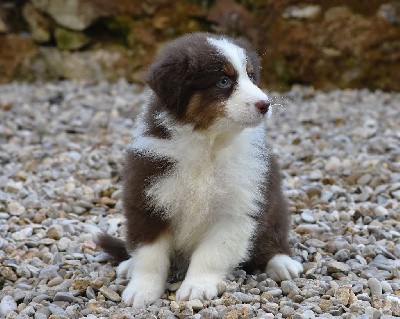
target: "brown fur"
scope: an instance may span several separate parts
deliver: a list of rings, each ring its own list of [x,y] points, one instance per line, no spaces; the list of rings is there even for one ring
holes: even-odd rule
[[[249,261],[247,261],[243,267],[248,271],[251,272],[257,269],[264,270],[269,260],[276,254],[290,254],[290,248],[288,242],[290,219],[290,215],[287,208],[286,201],[283,195],[281,187],[281,174],[277,163],[274,156],[270,155],[269,160],[269,173],[266,179],[264,187],[265,196],[266,200],[263,205],[263,211],[262,215],[256,218],[259,224],[258,231],[254,237],[254,243]]]
[[[96,241],[97,244],[105,251],[112,255],[115,262],[119,263],[130,258],[128,251],[127,252],[125,241],[121,239],[117,238],[105,233],[102,233],[104,234],[99,235]]]
[[[204,130],[208,128],[218,117],[222,117],[225,112],[223,106],[219,103],[210,99],[210,96],[202,92],[198,92],[193,95],[190,101],[183,121],[193,123],[195,130]]]

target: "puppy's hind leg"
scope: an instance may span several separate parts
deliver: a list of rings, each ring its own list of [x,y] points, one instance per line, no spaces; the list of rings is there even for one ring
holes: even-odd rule
[[[170,260],[171,238],[170,234],[163,234],[152,243],[143,245],[139,247],[132,253],[132,257],[121,269],[121,271],[128,267],[127,272],[131,277],[130,281],[122,295],[122,299],[126,305],[138,308],[143,308],[150,304],[162,296],[169,271],[170,265]]]

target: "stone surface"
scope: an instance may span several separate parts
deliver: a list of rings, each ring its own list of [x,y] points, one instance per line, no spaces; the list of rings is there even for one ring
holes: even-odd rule
[[[109,231],[120,237],[124,235],[120,177],[126,148],[130,141],[133,127],[132,119],[142,104],[148,100],[148,92],[121,80],[115,83],[77,83],[69,82],[30,84],[14,83],[0,86],[0,289],[0,310],[10,312],[13,317],[42,319],[47,318],[187,318],[285,318],[358,318],[399,317],[400,259],[399,201],[395,193],[400,190],[399,141],[400,94],[379,91],[351,90],[323,92],[312,88],[295,86],[284,94],[269,92],[275,106],[272,118],[267,120],[267,135],[282,169],[284,190],[292,216],[290,240],[294,258],[303,263],[306,272],[299,278],[278,283],[268,278],[265,273],[248,274],[239,268],[218,285],[218,297],[210,301],[177,302],[175,296],[181,282],[169,283],[163,297],[145,309],[135,310],[122,304],[120,297],[129,280],[116,277],[115,268],[104,253],[98,251],[91,235],[100,231]],[[359,195],[366,193],[367,199],[360,201]],[[15,203],[10,215],[9,203]],[[319,116],[298,115],[315,113]]]
[[[54,34],[57,45],[58,48],[62,50],[74,50],[79,49],[83,47],[88,44],[90,40],[89,39],[84,33],[72,31],[63,28],[57,27],[54,33]]]
[[[144,69],[165,42],[183,34],[196,31],[212,31],[247,37],[256,46],[261,55],[268,54],[268,59],[262,59],[262,85],[270,90],[287,90],[294,83],[313,85],[321,89],[365,87],[390,91],[400,91],[399,81],[392,81],[400,71],[398,52],[400,5],[395,1],[377,0],[365,7],[361,1],[339,2],[290,3],[286,1],[271,2],[222,0],[203,2],[199,1],[169,0],[145,2],[140,1],[72,0],[68,1],[50,0],[28,0],[22,5],[12,0],[0,6],[0,47],[4,48],[0,54],[0,83],[10,82],[15,79],[24,80],[55,80],[66,79],[92,81],[110,80],[115,81],[124,76],[128,81],[143,83]],[[344,118],[335,118],[336,123],[341,123]]]

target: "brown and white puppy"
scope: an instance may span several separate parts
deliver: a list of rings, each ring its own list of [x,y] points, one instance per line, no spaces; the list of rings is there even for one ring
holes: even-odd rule
[[[264,116],[269,110],[269,97],[256,86],[259,81],[259,58],[247,42],[209,33],[195,33],[181,37],[167,45],[147,72],[147,82],[154,93],[137,120],[133,140],[128,152],[125,169],[123,173],[124,187],[123,201],[127,222],[126,242],[103,234],[99,239],[100,245],[118,261],[126,260],[116,269],[119,275],[129,276],[130,281],[122,296],[124,302],[135,307],[143,307],[160,298],[164,290],[172,259],[178,257],[188,260],[189,265],[186,276],[176,295],[178,300],[209,299],[217,297],[217,284],[231,271],[240,264],[247,270],[262,269],[274,280],[290,279],[299,276],[303,265],[289,257],[288,233],[290,218],[281,189],[281,181],[279,169],[265,142],[264,131]]]

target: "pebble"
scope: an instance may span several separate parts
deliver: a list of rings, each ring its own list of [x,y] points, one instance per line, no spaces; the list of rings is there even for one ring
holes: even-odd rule
[[[0,316],[5,318],[8,314],[17,309],[17,304],[11,296],[6,295],[1,299],[0,306]]]
[[[393,293],[393,289],[390,284],[386,281],[382,281],[381,284],[382,289],[384,293],[389,293],[389,294]]]
[[[381,297],[382,295],[382,287],[381,283],[378,279],[374,278],[369,278],[368,281],[368,285],[370,289],[371,294],[372,296]]]
[[[292,291],[296,290],[297,288],[296,284],[292,281],[286,280],[281,282],[281,288],[283,295],[287,295]]]
[[[54,297],[54,301],[64,301],[69,303],[73,303],[75,301],[75,297],[69,292],[57,292],[55,296]]]
[[[47,237],[56,240],[58,240],[65,235],[64,234],[63,228],[61,225],[55,224],[48,229],[47,233]]]
[[[106,298],[112,301],[117,302],[121,301],[121,297],[116,292],[105,286],[102,286],[99,290]]]
[[[187,305],[193,309],[194,311],[198,311],[202,309],[203,309],[204,306],[202,302],[198,299],[194,299],[189,301],[188,301]]]
[[[350,269],[350,267],[346,264],[345,263],[332,260],[327,265],[327,269],[328,273],[340,272],[347,273]]]
[[[287,306],[286,305],[282,307],[281,306],[279,310],[283,317],[286,318],[293,315],[295,311],[295,309],[293,307]]]
[[[33,234],[33,227],[27,226],[18,231],[13,233],[12,236],[13,239],[19,241],[25,240]]]
[[[7,210],[11,215],[16,216],[20,216],[25,214],[26,210],[24,206],[19,202],[14,200],[11,200],[7,205]]]

